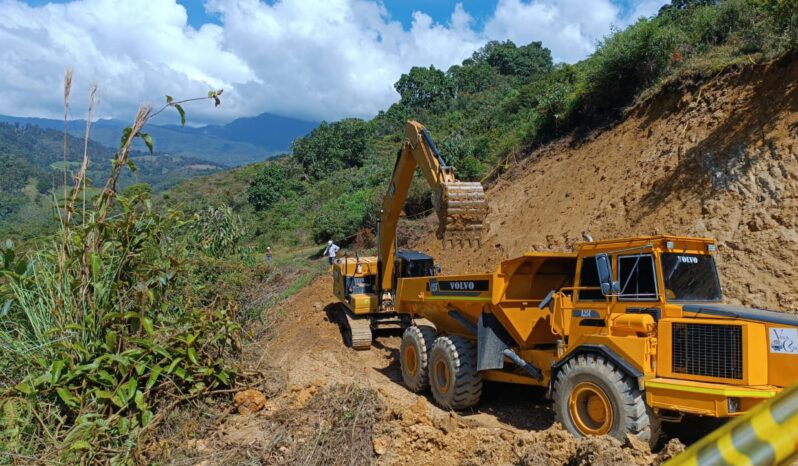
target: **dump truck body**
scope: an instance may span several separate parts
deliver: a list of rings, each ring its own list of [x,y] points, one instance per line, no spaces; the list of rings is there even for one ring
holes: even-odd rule
[[[736,416],[798,380],[798,318],[782,313],[721,304],[722,295],[714,258],[715,242],[709,239],[668,236],[657,236],[579,244],[575,253],[533,253],[502,262],[493,273],[401,279],[398,284],[396,311],[432,322],[439,337],[468,341],[475,349],[475,367],[482,379],[538,385],[561,391],[566,386],[585,391],[586,395],[565,394],[560,416],[573,417],[569,430],[584,434],[618,433],[599,416],[603,408],[611,418],[612,397],[602,395],[601,371],[622,375],[629,389],[638,394],[651,416],[672,419],[686,413],[717,417]],[[579,374],[589,369],[598,374],[597,382],[569,382],[563,374]],[[599,263],[606,265],[612,279],[602,284]]]

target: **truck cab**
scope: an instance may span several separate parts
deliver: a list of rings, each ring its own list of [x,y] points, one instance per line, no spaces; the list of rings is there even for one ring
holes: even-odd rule
[[[798,318],[778,312],[725,304],[715,258],[717,247],[713,239],[660,236],[587,243],[578,246],[577,274],[571,299],[558,299],[553,312],[571,316],[567,347],[570,353],[586,345],[601,346],[614,353],[613,357],[630,365],[629,371],[637,375],[640,385],[645,387],[648,404],[656,410],[722,417],[739,415],[763,399],[771,397],[781,388],[798,381]]]

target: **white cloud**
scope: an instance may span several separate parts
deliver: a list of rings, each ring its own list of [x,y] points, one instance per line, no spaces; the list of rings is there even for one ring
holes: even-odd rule
[[[551,49],[555,61],[573,62],[583,58],[594,50],[596,41],[608,33],[611,25],[620,23],[619,9],[608,0],[591,0],[586,9],[586,2],[579,0],[542,0],[529,3],[518,0],[499,0],[494,16],[486,23],[485,34],[493,39],[508,38],[520,44],[541,40],[545,46]]]
[[[173,0],[82,0],[33,8],[17,0],[0,0],[0,114],[56,117],[60,113],[61,79],[66,66],[75,69],[74,116],[79,118],[88,85],[93,79],[100,85],[102,101],[97,114],[120,118],[131,115],[138,102],[159,101],[164,94],[185,97],[202,95],[211,88],[225,88],[223,104],[218,110],[206,105],[191,107],[189,117],[195,121],[225,121],[240,116],[269,112],[312,119],[333,119],[349,116],[369,117],[398,99],[392,84],[413,65],[432,65],[444,69],[463,60],[489,39],[510,39],[520,44],[538,40],[551,49],[556,60],[575,61],[588,55],[613,24],[620,26],[641,15],[652,15],[664,0],[641,0],[625,18],[610,0],[592,0],[588,9],[582,0],[499,0],[493,15],[485,23],[484,30],[475,30],[473,17],[459,3],[444,25],[422,12],[414,13],[411,27],[406,31],[377,0],[281,0],[268,3],[256,0],[206,0],[206,10],[219,15],[222,26],[207,24],[196,30],[187,24],[186,10]]]

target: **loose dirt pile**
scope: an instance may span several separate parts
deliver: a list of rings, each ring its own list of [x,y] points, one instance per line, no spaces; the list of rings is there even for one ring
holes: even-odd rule
[[[491,209],[488,232],[482,249],[468,252],[443,250],[434,237],[429,237],[419,246],[440,260],[446,273],[491,271],[499,261],[531,251],[571,250],[586,230],[596,239],[670,233],[718,238],[720,244],[718,258],[724,292],[731,301],[759,307],[798,312],[798,59],[794,56],[769,65],[752,66],[707,80],[673,86],[632,110],[621,124],[581,140],[563,140],[538,150],[507,172],[487,194]]]

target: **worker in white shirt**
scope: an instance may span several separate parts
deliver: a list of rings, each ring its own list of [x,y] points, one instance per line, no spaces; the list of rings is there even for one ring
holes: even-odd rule
[[[332,240],[329,240],[325,249],[323,255],[328,257],[329,264],[333,264],[334,260],[335,260],[336,254],[341,248],[335,244]]]

